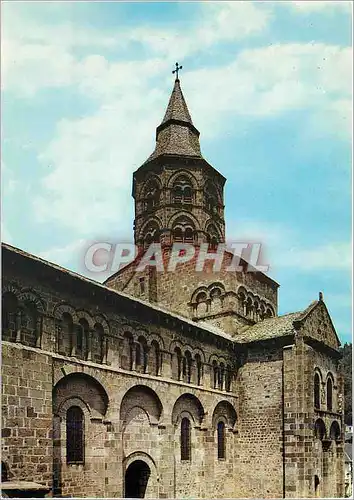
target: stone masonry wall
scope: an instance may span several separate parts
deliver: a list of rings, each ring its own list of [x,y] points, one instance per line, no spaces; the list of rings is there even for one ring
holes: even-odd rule
[[[4,342],[2,346],[2,460],[8,466],[10,479],[37,481],[50,486],[52,479],[52,368],[50,356],[38,350],[32,350],[21,345]]]
[[[281,350],[277,347],[268,345],[263,347],[256,346],[249,352],[248,357],[239,371],[238,385],[239,407],[239,438],[237,456],[239,463],[237,469],[235,482],[237,490],[237,496],[246,497],[250,496],[260,498],[275,498],[282,497],[283,490],[282,437],[282,368],[283,364]]]

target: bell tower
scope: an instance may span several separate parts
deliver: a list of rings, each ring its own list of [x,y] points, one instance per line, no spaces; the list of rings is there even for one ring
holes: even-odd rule
[[[194,125],[182,92],[178,72],[181,67],[176,66],[176,77],[171,96],[163,120],[156,130],[156,145],[154,151],[141,167],[133,173],[133,196],[135,203],[134,237],[136,245],[141,248],[147,247],[151,242],[160,242],[165,247],[177,242],[183,242],[198,245],[207,242],[212,246],[225,241],[224,202],[224,186],[226,179],[203,158],[200,148],[199,137],[200,133]]]

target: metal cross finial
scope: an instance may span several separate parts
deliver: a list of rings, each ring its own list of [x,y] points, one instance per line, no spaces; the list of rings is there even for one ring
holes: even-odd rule
[[[175,74],[176,72],[176,81],[179,80],[178,75],[179,70],[182,69],[182,65],[179,66],[179,64],[177,61],[175,65],[176,67],[176,69],[172,71],[172,74]]]

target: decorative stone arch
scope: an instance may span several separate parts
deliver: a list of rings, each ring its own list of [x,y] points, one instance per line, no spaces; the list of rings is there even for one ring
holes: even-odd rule
[[[208,364],[212,365],[214,361],[219,364],[220,359],[218,355],[216,354],[211,354],[208,359]]]
[[[15,283],[13,282],[10,282],[3,284],[2,291],[2,295],[4,295],[6,293],[11,293],[15,295],[18,300],[21,293],[20,291],[20,287]]]
[[[184,345],[181,341],[177,340],[173,340],[170,344],[168,349],[170,354],[173,354],[174,352],[176,347],[178,347],[181,351],[182,354],[184,349]]]
[[[96,418],[96,412],[91,410],[91,408],[81,397],[77,396],[69,396],[67,399],[63,400],[57,408],[53,409],[53,413],[54,417],[58,416],[66,420],[66,414],[68,409],[72,406],[76,406],[80,407],[84,414],[86,419]]]
[[[319,375],[321,384],[323,383],[323,377],[321,369],[317,366],[315,366],[314,371],[314,376],[317,373]]]
[[[341,438],[341,428],[338,422],[337,421],[333,421],[331,424],[329,434],[329,438],[332,440],[336,440],[334,441],[339,442]]]
[[[238,294],[243,293],[246,297],[249,292],[249,290],[243,285],[239,285],[236,290],[237,295]]]
[[[93,317],[87,311],[83,310],[78,310],[80,311],[76,311],[77,316],[79,324],[82,319],[86,320],[88,324],[91,329],[94,327],[94,322],[95,324]]]
[[[162,222],[159,217],[153,216],[152,216],[144,223],[140,230],[138,239],[141,241],[145,240],[146,235],[153,232],[155,234],[157,230],[158,237],[159,236],[163,226]]]
[[[198,303],[197,298],[200,293],[205,293],[206,297],[205,300],[206,302],[209,298],[209,291],[208,287],[204,286],[201,286],[194,290],[194,291],[192,294],[191,300],[190,303],[192,304],[196,304]]]
[[[53,389],[53,413],[58,415],[58,410],[65,401],[75,398],[84,401],[92,418],[102,418],[107,414],[109,407],[109,398],[103,384],[95,377],[81,371],[76,367],[70,365],[64,368],[65,374],[57,381]]]
[[[225,285],[221,282],[214,282],[207,286],[210,293],[214,288],[219,288],[224,294],[225,292]]]
[[[129,467],[133,465],[138,462],[142,462],[146,464],[149,470],[149,474],[148,481],[146,485],[148,493],[143,497],[152,498],[159,498],[159,478],[157,466],[155,461],[150,455],[145,452],[141,451],[134,451],[127,456],[123,458],[122,466],[123,470],[124,486],[124,496],[127,497],[127,484],[126,484]],[[134,482],[137,479],[134,473]]]
[[[193,359],[195,359],[195,356],[198,355],[199,355],[202,362],[203,363],[207,362],[206,361],[205,354],[200,348],[196,347],[192,350]]]
[[[110,333],[110,329],[108,320],[102,315],[101,314],[93,316],[94,324],[100,324],[102,327],[105,335],[109,335]]]
[[[159,176],[154,173],[149,173],[145,178],[141,185],[140,191],[139,193],[139,197],[144,195],[149,184],[155,182],[158,184],[160,191],[163,187],[162,182]]]
[[[273,306],[268,303],[265,303],[265,313],[266,317],[273,317],[275,316],[275,312]],[[269,313],[270,311],[270,315]]]
[[[157,393],[153,389],[146,385],[132,385],[125,393],[121,399],[119,412],[120,420],[124,427],[127,423],[127,419],[131,411],[136,407],[141,408],[146,414],[151,425],[158,425],[163,417],[163,406],[160,398]]]
[[[144,337],[146,341],[148,340],[149,336],[149,332],[143,328],[138,328],[140,329],[135,330],[135,336],[138,340],[139,337]]]
[[[140,451],[137,451],[132,453],[123,459],[123,466],[126,470],[132,462],[133,463],[136,460],[140,460],[144,461],[149,465],[150,469],[155,469],[153,470],[157,471],[157,468],[155,460],[148,454],[144,452]]]
[[[187,170],[181,169],[179,169],[179,170],[172,174],[168,181],[167,186],[170,189],[172,189],[174,184],[178,179],[180,177],[184,176],[188,178],[191,182],[193,190],[198,190],[198,182],[194,174]]]
[[[135,338],[135,335],[136,329],[128,323],[126,323],[119,326],[119,334],[122,339],[128,332],[130,334],[132,338]]]
[[[327,433],[326,426],[324,422],[321,418],[318,418],[315,423],[314,426],[314,433],[316,438],[322,441],[327,437]]]
[[[205,416],[205,412],[202,404],[198,398],[194,395],[190,393],[185,393],[179,397],[174,404],[171,417],[172,417],[172,424],[176,426],[178,425],[182,417],[182,413],[188,413],[191,417],[195,427],[200,428],[203,422]]]
[[[222,238],[222,234],[218,224],[216,224],[214,220],[210,219],[206,222],[206,223],[204,227],[204,234],[206,234],[209,238],[209,243],[211,243],[213,237],[217,239],[217,243],[219,243],[220,242]]]
[[[212,428],[215,429],[218,421],[221,419],[223,419],[229,430],[234,431],[236,426],[237,420],[237,415],[236,411],[234,407],[230,402],[226,400],[221,400],[215,407],[212,416]]]
[[[189,345],[187,342],[187,344],[183,344],[183,351],[182,351],[184,355],[185,355],[187,351],[192,355],[193,353],[193,348],[190,343]]]
[[[178,219],[183,218],[183,217],[190,220],[196,231],[200,230],[200,225],[198,219],[191,213],[185,210],[178,210],[178,212],[172,215],[169,220],[167,224],[167,227],[171,227],[172,228],[175,223]]]
[[[165,349],[165,346],[163,338],[158,334],[156,333],[149,333],[148,338],[148,345],[151,346],[153,342],[156,342],[158,344],[161,351]]]
[[[30,302],[34,304],[38,312],[43,315],[47,311],[46,302],[39,296],[40,295],[31,289],[26,289],[24,290],[23,290],[19,293],[18,298],[20,302]]]
[[[55,306],[54,310],[53,311],[54,317],[57,319],[61,319],[64,313],[66,313],[70,315],[72,319],[74,324],[76,323],[77,324],[78,323],[78,319],[76,311],[70,304],[64,302]]]

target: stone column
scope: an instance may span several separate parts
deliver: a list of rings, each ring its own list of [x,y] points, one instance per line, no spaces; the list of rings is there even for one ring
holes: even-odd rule
[[[172,378],[172,356],[168,351],[164,351],[162,350],[160,354],[161,354],[161,362],[160,373],[163,378]]]
[[[16,332],[16,342],[21,342],[22,335],[21,330],[21,320],[22,314],[20,310],[16,312],[15,322]]]
[[[131,361],[131,368],[134,372],[136,369],[136,344],[133,340],[130,345]]]
[[[149,352],[150,350],[149,346],[144,346],[143,353],[144,373],[149,373]]]
[[[92,343],[93,331],[90,329],[89,329],[87,337],[87,359],[88,361],[92,361]]]

